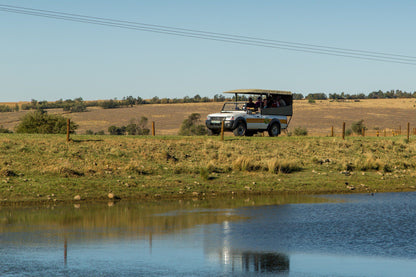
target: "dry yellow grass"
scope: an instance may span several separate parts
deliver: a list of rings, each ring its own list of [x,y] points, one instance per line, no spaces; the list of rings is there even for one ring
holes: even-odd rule
[[[409,121],[411,128],[416,127],[416,99],[368,99],[368,100],[337,102],[326,100],[311,104],[304,100],[294,101],[294,115],[291,121],[289,130],[299,127],[305,127],[310,135],[329,135],[333,125],[336,136],[340,134],[344,120],[348,129],[351,123],[363,119],[365,125],[368,129],[367,134],[375,136],[376,128],[382,130],[387,129],[387,135],[392,135],[392,131],[401,127],[403,135]],[[188,104],[165,104],[143,105],[126,108],[112,109],[104,109],[97,107],[88,108],[88,112],[80,113],[65,113],[60,109],[49,110],[49,113],[62,114],[70,118],[79,125],[78,134],[83,134],[87,130],[99,131],[103,130],[107,132],[108,127],[112,125],[120,126],[128,124],[131,119],[139,118],[146,115],[150,122],[155,121],[157,135],[172,135],[177,133],[183,120],[187,118],[191,113],[199,113],[203,122],[209,113],[218,112],[224,103],[190,103]],[[19,120],[27,111],[0,113],[0,124],[12,131]]]

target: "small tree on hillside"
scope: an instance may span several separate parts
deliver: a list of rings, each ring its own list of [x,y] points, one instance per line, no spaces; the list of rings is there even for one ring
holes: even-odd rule
[[[183,135],[187,136],[194,135],[208,135],[208,131],[204,124],[199,124],[200,120],[200,116],[201,117],[199,113],[192,113],[188,118],[183,121],[179,131],[179,135]]]
[[[38,110],[33,112],[29,113],[22,117],[21,122],[17,125],[15,129],[16,133],[30,133],[53,134],[66,134],[67,130],[67,118],[59,115],[49,115],[46,111]],[[78,125],[73,122],[70,122],[70,133],[74,133],[78,126]]]
[[[362,119],[360,120],[352,123],[351,128],[353,132],[359,135],[363,135],[362,134],[363,129],[367,129],[366,128],[363,122],[365,121]]]
[[[129,136],[130,135],[147,135],[150,133],[150,129],[148,127],[147,129],[148,118],[144,116],[143,116],[139,119],[131,119],[129,124],[126,126],[126,130]]]

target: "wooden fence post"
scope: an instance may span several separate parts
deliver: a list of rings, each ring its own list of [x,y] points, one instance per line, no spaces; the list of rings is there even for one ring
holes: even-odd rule
[[[386,137],[386,129],[384,129],[384,137]]]
[[[334,126],[331,126],[331,137],[334,137]]]
[[[410,122],[408,122],[407,127],[407,140],[411,139],[410,138]]]
[[[365,137],[365,128],[366,127],[362,128],[362,136]]]
[[[68,117],[67,122],[67,136],[66,139],[68,143],[70,140],[70,120]]]
[[[152,121],[152,136],[155,136],[155,123],[156,122]]]
[[[224,139],[224,121],[221,121],[221,141],[225,140]]]
[[[343,122],[342,133],[342,139],[345,139],[345,122]]]

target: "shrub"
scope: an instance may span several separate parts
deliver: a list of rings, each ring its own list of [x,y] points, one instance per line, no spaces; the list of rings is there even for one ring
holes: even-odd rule
[[[108,128],[108,131],[111,136],[112,135],[124,135],[126,132],[126,126],[124,126],[118,127],[113,125]]]
[[[144,116],[143,116],[139,119],[131,119],[129,124],[126,127],[126,131],[128,135],[149,135],[151,129],[147,128],[148,118]]]
[[[352,123],[351,128],[353,132],[359,135],[363,135],[362,134],[363,129],[366,129],[365,125],[363,124],[364,120],[362,119],[360,120]]]
[[[308,132],[306,128],[302,127],[296,127],[293,132],[293,135],[298,136],[307,136]]]
[[[16,133],[30,133],[53,134],[66,134],[67,130],[67,118],[59,115],[50,115],[45,111],[41,110],[37,110],[37,111],[29,113],[22,117],[21,121],[16,127]],[[70,133],[74,133],[78,126],[78,125],[73,122],[70,122]]]
[[[194,135],[207,135],[208,131],[204,124],[198,124],[200,121],[200,114],[198,113],[192,113],[188,118],[183,121],[179,131],[179,135],[189,136]]]

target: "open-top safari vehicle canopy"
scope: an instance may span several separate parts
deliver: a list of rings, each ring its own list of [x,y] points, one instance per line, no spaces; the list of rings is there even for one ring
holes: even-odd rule
[[[235,94],[236,102],[238,98],[238,94],[250,95],[255,96],[261,97],[278,96],[283,99],[286,104],[285,106],[275,107],[264,109],[261,110],[261,114],[266,115],[277,115],[292,116],[293,112],[293,97],[290,91],[271,90],[259,89],[239,89],[223,92],[226,93]]]

